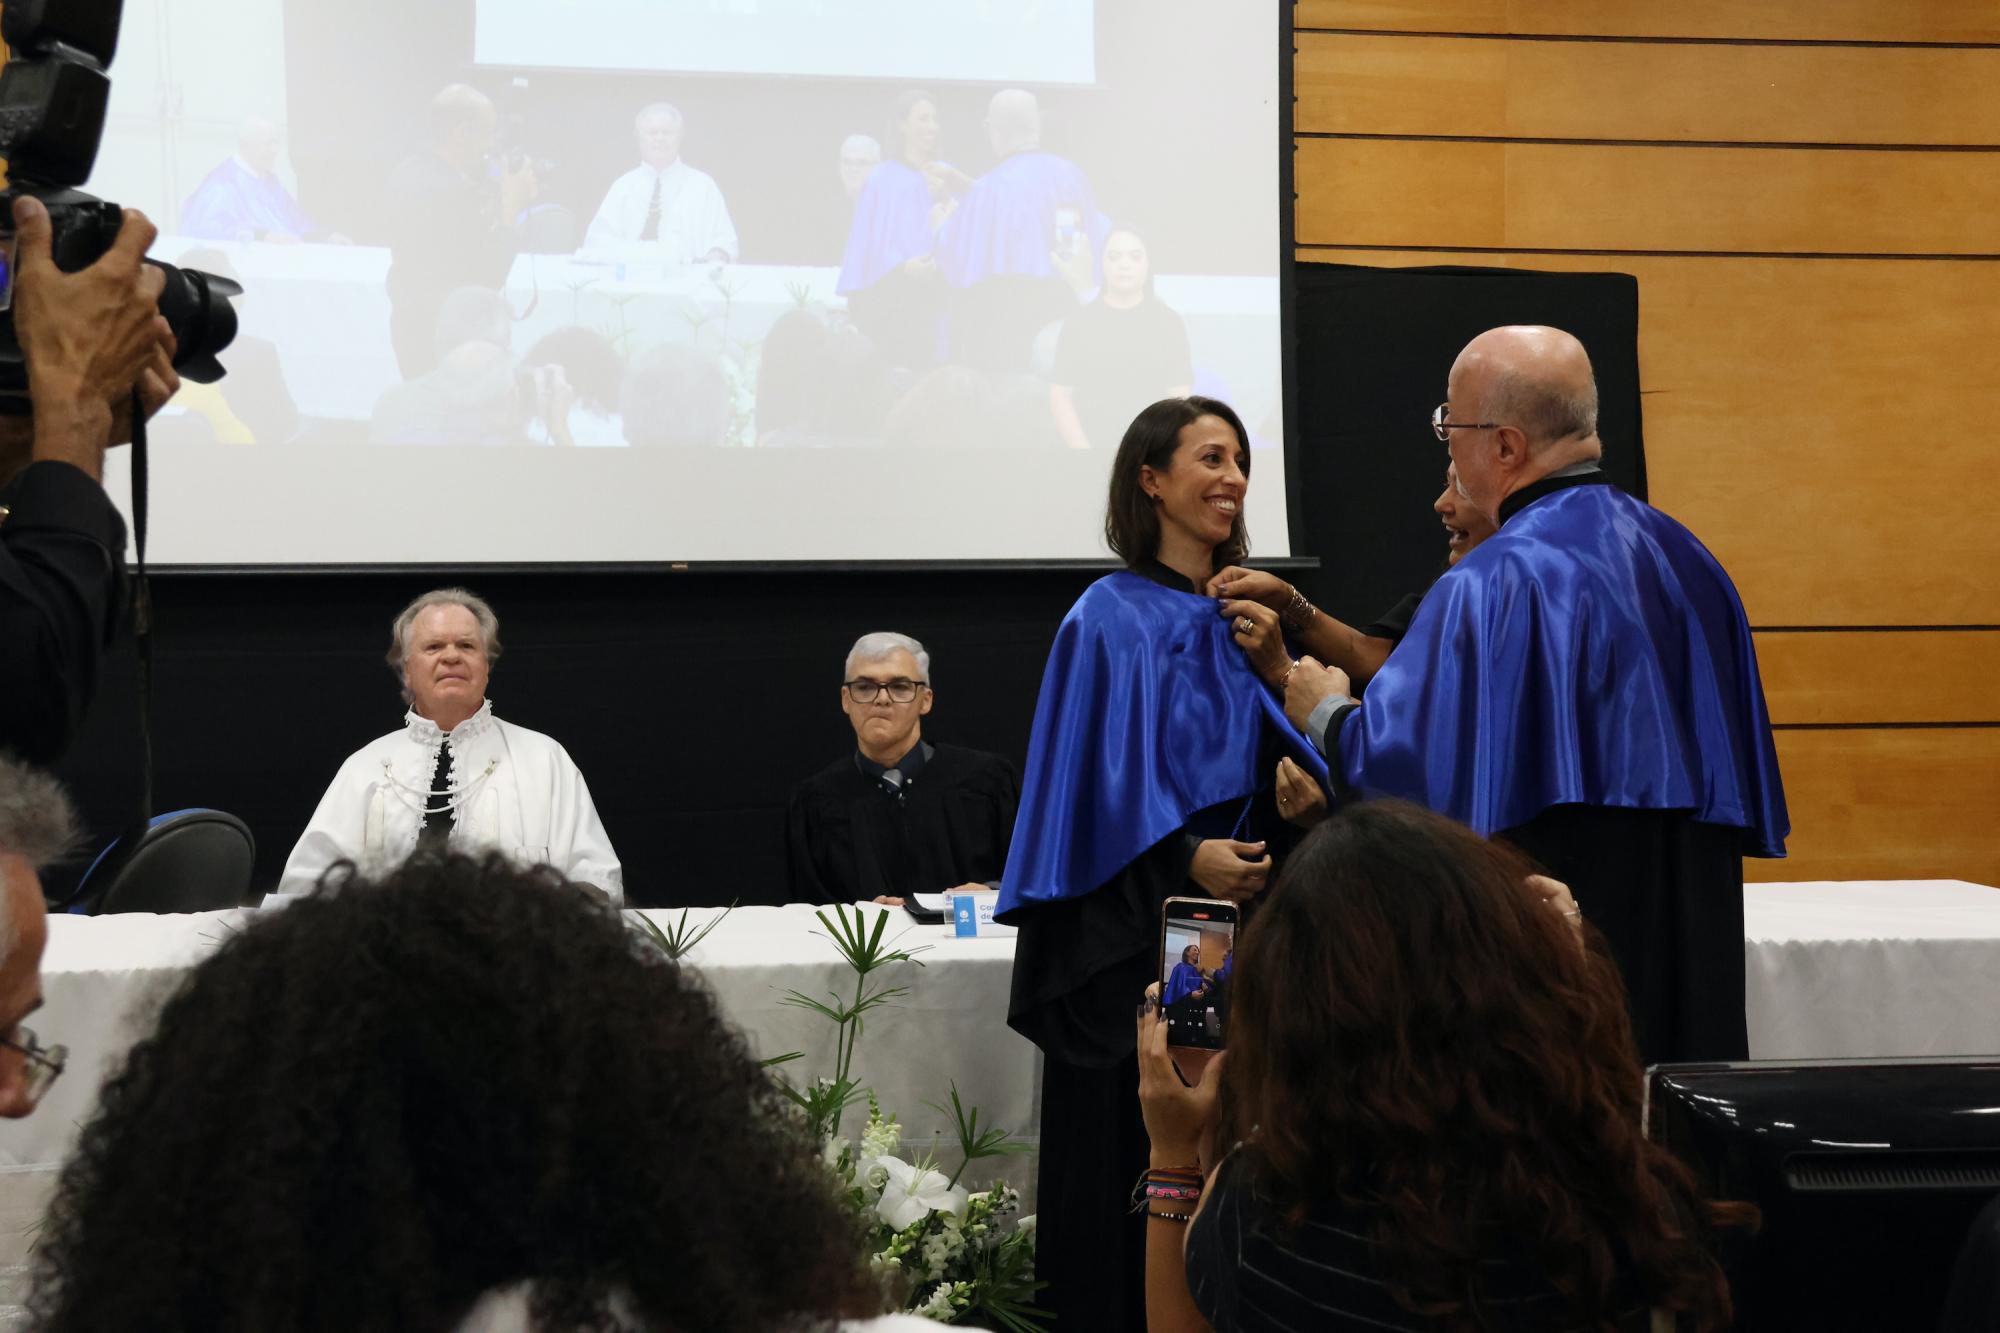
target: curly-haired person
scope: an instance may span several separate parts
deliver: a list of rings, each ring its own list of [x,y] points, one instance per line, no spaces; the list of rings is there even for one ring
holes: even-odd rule
[[[1385,799],[1347,807],[1304,841],[1238,945],[1229,1053],[1186,1087],[1177,1075],[1160,1019],[1139,1015],[1141,1096],[1152,1146],[1148,1182],[1148,1326],[1152,1333],[1294,1329],[1507,1333],[1649,1329],[1655,1309],[1690,1333],[1728,1326],[1731,1301],[1713,1246],[1719,1229],[1753,1221],[1753,1208],[1701,1200],[1687,1172],[1641,1132],[1643,1078],[1616,968],[1593,933],[1581,930],[1565,887],[1528,878],[1529,867],[1510,851],[1419,807]]]
[[[317,893],[248,926],[193,971],[105,1089],[51,1205],[37,1255],[30,1306],[34,1327],[58,1333],[319,1333],[493,1329],[737,1331],[820,1329],[882,1309],[853,1221],[800,1125],[700,983],[626,928],[615,912],[549,870],[519,870],[501,858],[423,853],[374,882],[337,866]]]

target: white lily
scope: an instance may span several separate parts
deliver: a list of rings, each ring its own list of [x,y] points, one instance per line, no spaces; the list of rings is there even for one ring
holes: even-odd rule
[[[937,1171],[921,1169],[894,1157],[882,1156],[874,1163],[888,1174],[875,1208],[879,1217],[898,1232],[935,1211],[958,1215],[964,1210],[968,1196],[965,1188],[951,1184],[945,1175]]]

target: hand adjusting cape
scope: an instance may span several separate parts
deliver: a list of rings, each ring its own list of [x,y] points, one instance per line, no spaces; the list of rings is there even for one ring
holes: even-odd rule
[[[1324,784],[1326,761],[1286,719],[1275,694],[1256,677],[1212,599],[1163,587],[1133,572],[1119,571],[1092,584],[1064,618],[1045,669],[997,916],[1033,904],[1081,897],[1102,885],[1154,844],[1188,825],[1197,812],[1248,799],[1273,784],[1277,755],[1289,754]]]
[[[1338,731],[1338,766],[1346,783],[1363,794],[1407,798],[1489,834],[1524,824],[1549,806],[1564,804],[1693,811],[1697,820],[1745,830],[1745,854],[1781,858],[1789,822],[1751,634],[1735,588],[1713,556],[1679,523],[1605,483],[1564,489],[1528,505],[1442,577],[1427,594],[1409,630]]]

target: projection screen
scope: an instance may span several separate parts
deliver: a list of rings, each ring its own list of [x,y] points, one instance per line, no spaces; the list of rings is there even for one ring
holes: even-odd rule
[[[165,566],[1101,558],[1105,478],[1125,423],[1147,401],[1191,390],[1231,402],[1254,436],[1249,523],[1258,555],[1287,555],[1282,417],[1279,6],[1151,0],[363,0],[127,0],[108,129],[90,192],[145,210],[161,228],[154,256],[239,278],[241,331],[220,384],[187,387],[154,423],[150,558]],[[127,451],[117,452],[106,485],[124,503]]]

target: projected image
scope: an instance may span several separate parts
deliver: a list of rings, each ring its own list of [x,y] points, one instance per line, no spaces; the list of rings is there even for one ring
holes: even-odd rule
[[[1170,1045],[1220,1050],[1225,1043],[1233,977],[1234,925],[1185,919],[1170,919],[1164,931],[1158,1001],[1168,1021]]]
[[[395,489],[397,450],[517,447],[604,455],[575,465],[599,507],[571,545],[532,559],[921,558],[1097,555],[1102,470],[1134,412],[1167,394],[1208,393],[1234,404],[1274,462],[1281,435],[1274,27],[1183,0],[455,0],[418,19],[382,0],[333,7],[277,0],[221,0],[197,18],[166,6],[132,8],[114,75],[114,122],[91,189],[146,209],[161,225],[158,257],[239,277],[243,338],[223,357],[229,378],[176,400],[153,432],[162,449],[247,445],[354,451],[353,466],[314,472],[321,484],[360,495],[370,473]],[[956,503],[971,487],[1026,484],[975,476],[966,456],[1046,453],[1065,480],[1009,531],[956,521],[897,550],[822,519],[749,536],[727,483],[752,463],[692,462],[721,500],[667,532],[638,520],[634,487],[683,465],[650,457],[660,449],[707,456],[884,453],[916,505]],[[432,559],[412,546],[363,554],[329,541],[209,524],[186,554],[171,515],[158,536],[164,559]],[[866,494],[860,474],[803,460],[778,483],[778,511]],[[1282,553],[1282,485],[1264,487],[1262,552]],[[157,111],[200,83],[201,114],[162,122]],[[386,66],[377,35],[394,28],[404,44]],[[532,558],[519,546],[495,546],[477,559]],[[227,66],[228,77],[200,78],[203,60]]]

